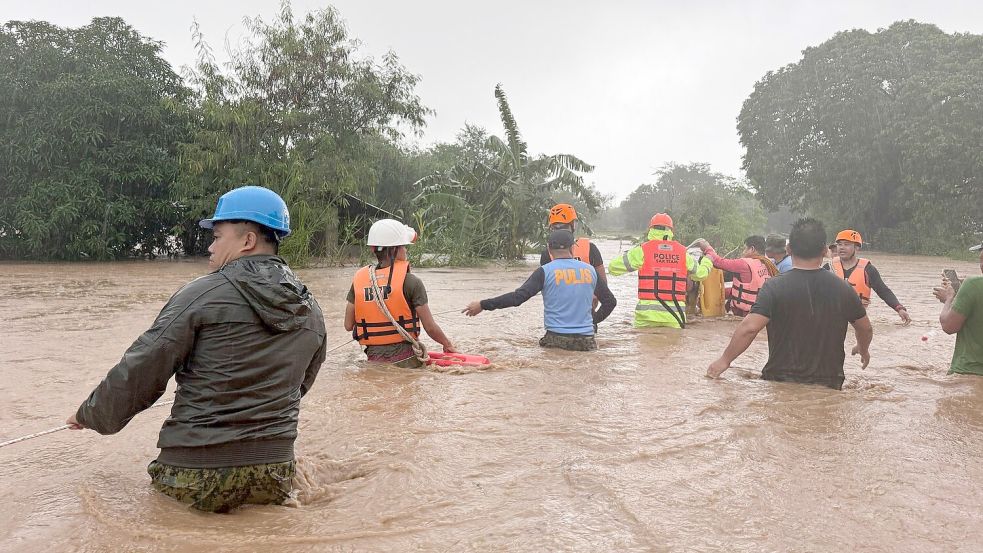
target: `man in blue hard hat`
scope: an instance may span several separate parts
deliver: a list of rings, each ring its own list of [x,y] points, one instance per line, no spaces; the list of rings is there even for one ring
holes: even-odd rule
[[[279,241],[290,234],[289,215],[283,199],[271,190],[248,185],[231,191],[220,197],[214,216],[199,223],[213,232],[209,263],[213,272],[182,287],[164,306],[153,325],[136,340],[67,422],[74,429],[90,428],[104,435],[118,432],[139,412],[153,405],[163,394],[172,374],[178,383],[170,418],[166,419],[158,436],[159,457],[148,466],[154,488],[199,510],[224,513],[244,504],[281,504],[290,496],[295,469],[294,450],[301,397],[311,388],[325,355],[325,328],[322,313],[313,296],[276,253]]]

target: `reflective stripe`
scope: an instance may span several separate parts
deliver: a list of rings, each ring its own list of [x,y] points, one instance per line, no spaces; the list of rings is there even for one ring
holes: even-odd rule
[[[625,252],[622,257],[622,260],[625,267],[628,272],[632,272],[636,270],[636,269],[631,265],[629,257],[629,252]]]
[[[669,310],[675,310],[674,306],[669,306],[668,310],[667,308],[660,304],[646,304],[638,303],[635,308],[636,311],[652,311],[669,312]],[[686,306],[684,302],[679,302],[679,305],[684,311]]]

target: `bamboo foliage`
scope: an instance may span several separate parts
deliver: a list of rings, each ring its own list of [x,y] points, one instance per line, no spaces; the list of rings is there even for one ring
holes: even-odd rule
[[[532,157],[521,135],[502,86],[497,85],[495,93],[505,137],[489,136],[483,145],[488,154],[482,158],[468,157],[449,168],[418,180],[415,185],[419,191],[414,203],[432,218],[429,227],[453,243],[453,248],[469,251],[474,257],[520,259],[530,245],[540,240],[544,231],[547,210],[554,203],[554,195],[562,191],[573,193],[592,213],[601,204],[601,197],[593,187],[585,184],[580,174],[592,171],[592,166],[572,155],[564,154]]]
[[[398,140],[401,128],[420,129],[428,112],[413,91],[419,78],[404,69],[394,54],[385,55],[380,62],[357,56],[358,42],[350,38],[337,11],[330,7],[296,18],[285,1],[278,16],[270,23],[258,18],[246,19],[250,35],[225,71],[218,66],[196,28],[193,34],[199,47],[199,67],[189,76],[193,87],[198,92],[200,121],[193,140],[180,144],[181,176],[176,189],[187,205],[188,215],[181,237],[188,251],[202,251],[208,243],[193,221],[208,214],[222,192],[246,184],[263,185],[281,194],[291,210],[293,232],[280,251],[293,262],[302,264],[313,257],[327,257],[334,248],[333,239],[339,233],[336,207],[345,192],[371,197],[377,180],[371,146],[377,140]]]

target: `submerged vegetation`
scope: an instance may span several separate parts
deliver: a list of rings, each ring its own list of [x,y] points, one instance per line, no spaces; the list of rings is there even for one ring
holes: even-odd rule
[[[745,103],[738,121],[747,180],[716,174],[706,163],[666,164],[617,206],[584,178],[594,167],[572,154],[537,154],[524,141],[502,85],[494,87],[502,133],[465,124],[455,141],[420,149],[407,138],[422,135],[429,110],[415,90],[420,80],[391,52],[378,59],[362,55],[337,11],[330,7],[297,18],[285,2],[274,20],[246,19],[248,39],[220,66],[196,25],[191,28],[199,62],[180,77],[161,56],[161,44],[141,35],[119,18],[98,18],[78,29],[61,28],[44,22],[7,22],[0,34],[0,154],[0,259],[105,259],[204,252],[209,239],[197,225],[224,191],[245,184],[265,185],[281,194],[290,206],[294,231],[282,251],[294,263],[351,255],[370,217],[392,212],[419,230],[418,260],[433,264],[470,264],[484,258],[517,259],[543,239],[547,207],[558,201],[576,205],[583,227],[640,236],[654,211],[670,211],[684,242],[702,236],[728,250],[749,234],[770,230],[766,210],[818,215],[832,227],[857,227],[877,248],[942,254],[958,246],[949,237],[979,233],[983,203],[983,36],[946,34],[931,25],[903,21],[876,33],[850,30],[804,52],[802,60],[764,76]],[[375,210],[352,213],[352,197]]]

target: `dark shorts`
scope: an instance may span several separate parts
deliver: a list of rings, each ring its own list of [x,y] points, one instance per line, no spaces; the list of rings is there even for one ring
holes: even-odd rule
[[[279,463],[218,468],[183,468],[160,463],[155,460],[148,467],[153,487],[158,491],[202,511],[221,513],[228,512],[245,504],[265,504],[280,505],[290,497],[295,469],[295,461]]]
[[[547,331],[546,335],[540,339],[539,343],[541,347],[554,348],[558,348],[573,351],[590,351],[598,349],[594,335],[587,336],[583,335],[567,335],[559,334]]]

